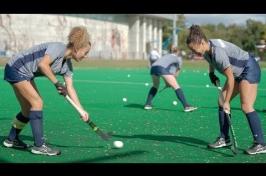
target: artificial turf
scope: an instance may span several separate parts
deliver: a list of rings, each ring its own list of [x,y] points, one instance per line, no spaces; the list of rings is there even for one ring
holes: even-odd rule
[[[146,67],[140,68],[81,68],[75,70],[74,79],[74,84],[83,105],[97,125],[105,131],[113,131],[114,135],[111,141],[103,141],[82,121],[70,104],[57,94],[54,86],[45,78],[37,78],[36,82],[44,102],[44,130],[47,143],[62,150],[62,155],[53,157],[35,155],[27,151],[4,148],[1,144],[0,151],[0,163],[81,163],[85,162],[102,163],[266,163],[266,154],[251,156],[243,154],[243,150],[249,147],[252,143],[252,136],[246,119],[240,108],[239,95],[231,104],[234,127],[239,148],[239,154],[234,158],[229,148],[213,150],[206,149],[208,142],[213,142],[218,135],[217,101],[218,91],[209,81],[206,68],[184,68],[178,79],[181,86],[189,103],[199,107],[197,111],[185,113],[179,101],[176,106],[172,103],[176,98],[175,93],[169,89],[157,94],[153,102],[154,109],[148,111],[142,109],[151,84],[149,71]],[[13,118],[20,109],[12,89],[8,83],[0,80],[0,137],[1,143],[9,131]],[[255,106],[258,112],[266,134],[266,113],[262,111],[266,106],[266,70],[262,68],[262,77]],[[29,124],[22,132],[21,137],[26,143],[33,144],[33,139]],[[124,142],[124,146],[121,150],[112,148],[113,140],[120,140]],[[0,68],[0,76],[3,77],[3,68]],[[127,103],[121,100],[127,97]],[[224,78],[219,75],[223,83]],[[161,88],[164,86],[161,80]],[[149,82],[149,86],[144,85]],[[207,83],[210,87],[206,87]]]

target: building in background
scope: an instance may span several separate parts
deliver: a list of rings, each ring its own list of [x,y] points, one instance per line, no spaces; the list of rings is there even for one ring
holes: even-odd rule
[[[0,53],[9,57],[13,54],[17,52],[43,42],[56,41],[67,42],[67,36],[71,28],[78,25],[82,25],[86,26],[91,35],[92,47],[90,57],[98,59],[147,59],[147,54],[151,48],[158,48],[160,54],[162,54],[162,26],[165,21],[172,20],[172,14],[64,14],[60,15],[46,14],[0,14]]]

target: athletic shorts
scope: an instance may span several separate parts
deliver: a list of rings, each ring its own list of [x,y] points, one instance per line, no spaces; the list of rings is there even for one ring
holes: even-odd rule
[[[170,71],[165,68],[161,66],[152,66],[151,69],[150,74],[153,75],[159,76],[164,75],[173,75],[173,74],[169,72]]]
[[[13,67],[8,65],[9,64],[6,64],[4,74],[4,80],[8,81],[11,85],[12,84],[26,80],[31,81],[29,80],[33,80],[32,79],[20,74],[17,69]]]
[[[258,62],[256,62],[255,58],[250,56],[249,60],[248,60],[247,64],[244,69],[240,76],[235,78],[235,80],[239,83],[243,80],[247,80],[249,83],[254,84],[258,83],[260,82],[261,74],[260,66],[259,66]]]

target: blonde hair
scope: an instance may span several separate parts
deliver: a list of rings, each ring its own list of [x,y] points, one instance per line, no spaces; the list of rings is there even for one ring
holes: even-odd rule
[[[82,26],[75,26],[77,27],[73,27],[70,32],[68,36],[68,42],[67,46],[70,47],[72,47],[76,49],[77,50],[81,48],[85,47],[89,45],[91,45],[90,38],[90,37],[89,33],[88,33],[86,28]]]

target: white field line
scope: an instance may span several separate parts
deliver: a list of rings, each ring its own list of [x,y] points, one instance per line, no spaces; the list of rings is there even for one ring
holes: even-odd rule
[[[74,80],[74,82],[90,83],[103,84],[115,84],[130,85],[145,85],[145,82],[132,82],[116,81],[106,81],[90,80]],[[204,86],[198,85],[182,85],[182,87],[186,87],[201,88],[206,88],[204,84]],[[257,90],[262,91],[266,91],[266,89],[260,88]],[[208,87],[211,88],[215,88],[216,90],[216,87],[212,86]],[[146,82],[149,83],[150,86],[151,84],[150,82]]]

